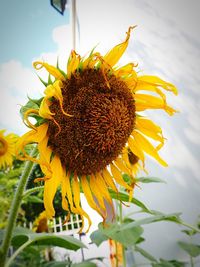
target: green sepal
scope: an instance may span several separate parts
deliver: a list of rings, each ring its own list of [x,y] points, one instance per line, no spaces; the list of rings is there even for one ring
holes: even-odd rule
[[[32,109],[39,110],[41,102],[42,102],[43,98],[43,97],[39,99],[32,99],[29,97],[28,96],[29,101],[23,106],[22,106],[20,110],[20,114],[22,117],[23,119],[24,115],[24,114],[27,110]]]
[[[48,83],[47,83],[38,75],[37,75],[39,79],[46,88],[48,85]]]
[[[80,74],[83,70],[83,61],[80,61],[80,62],[77,68],[77,70]]]
[[[38,110],[39,110],[41,103],[43,99],[43,97],[39,99],[32,99],[29,97],[28,96],[29,101],[23,106],[21,107],[20,112],[21,117],[24,118],[24,113],[29,110],[31,109]],[[38,115],[33,113],[34,114],[30,114],[29,117],[31,117],[35,119],[36,121],[35,126],[37,126],[37,127],[44,123],[47,120],[43,118]]]
[[[53,82],[51,78],[51,75],[49,73],[48,78],[48,84],[46,85],[50,85],[54,83]]]

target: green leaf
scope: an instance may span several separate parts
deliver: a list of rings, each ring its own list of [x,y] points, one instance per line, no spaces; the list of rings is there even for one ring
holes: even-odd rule
[[[68,261],[50,261],[52,262],[48,262],[43,265],[43,267],[65,267],[70,266]]]
[[[98,266],[94,263],[89,261],[85,261],[85,262],[74,264],[72,264],[72,267],[96,267]]]
[[[197,231],[193,230],[185,230],[187,229],[180,231],[182,232],[189,236],[193,236],[193,235],[197,234]]]
[[[141,237],[137,240],[136,244],[139,244],[145,241],[145,238]]]
[[[115,192],[111,189],[109,189],[109,192],[112,198],[118,200],[120,200],[124,202],[129,202],[129,195],[121,192],[115,193],[117,192]],[[132,203],[139,207],[144,211],[148,213],[151,213],[151,211],[140,201],[135,198],[132,198],[131,203]]]
[[[160,259],[160,262],[158,263],[154,263],[153,262],[152,267],[184,267],[185,265],[185,263],[179,261],[173,260],[168,261],[166,260]]]
[[[93,243],[94,243],[98,246],[103,242],[109,239],[109,237],[104,234],[99,230],[95,230],[97,231],[92,232],[90,236],[91,239]]]
[[[167,183],[165,181],[159,178],[155,177],[140,177],[136,179],[136,182],[147,183]]]
[[[12,239],[12,245],[15,247],[19,247],[24,244],[24,243],[29,241],[31,245],[36,245],[55,246],[62,247],[67,249],[74,250],[79,250],[77,249],[86,247],[82,242],[70,236],[63,235],[59,235],[57,236],[53,234],[43,233],[35,233],[25,228],[19,228],[15,230],[14,235]],[[21,229],[26,229],[24,230]]]
[[[26,199],[27,202],[34,203],[43,203],[43,200],[40,198],[36,196],[28,196]]]
[[[115,224],[110,224],[104,228],[102,224],[99,224],[99,231],[104,235],[114,240],[119,242],[125,246],[126,247],[134,245],[138,240],[142,234],[143,232],[143,228],[139,226],[135,227],[131,227],[127,229],[121,229],[130,223],[124,223],[120,224],[114,223]]]
[[[195,244],[183,242],[179,241],[181,242],[178,242],[178,245],[192,257],[196,257],[200,255],[200,246]]]
[[[148,224],[161,221],[171,221],[176,223],[179,224],[181,223],[180,217],[180,213],[176,213],[172,214],[164,214],[154,215],[150,217],[138,220],[127,224],[122,226],[121,231],[134,227],[146,224]]]
[[[135,246],[135,251],[139,253],[144,257],[152,262],[157,262],[157,261],[153,256],[143,249],[137,246]]]
[[[20,113],[23,119],[24,114],[27,110],[32,109],[38,110],[40,106],[41,102],[43,98],[37,99],[33,99],[29,98],[29,100],[25,105],[21,107],[20,112]]]

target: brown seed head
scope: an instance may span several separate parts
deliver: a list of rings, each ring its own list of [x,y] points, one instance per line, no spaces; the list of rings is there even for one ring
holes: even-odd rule
[[[53,121],[50,121],[48,133],[49,137],[49,144],[54,152],[59,156],[63,165],[71,172],[75,172],[79,175],[87,175],[98,172],[104,168],[114,160],[120,154],[128,139],[134,127],[135,119],[135,106],[133,97],[127,85],[121,80],[113,75],[106,75],[100,70],[87,69],[80,74],[73,75],[70,79],[65,82],[62,91],[64,104],[63,105],[66,112],[73,115],[73,117],[68,117],[62,113],[58,102],[54,99],[50,110],[55,113],[55,119],[61,128],[61,132],[57,136],[58,128]]]

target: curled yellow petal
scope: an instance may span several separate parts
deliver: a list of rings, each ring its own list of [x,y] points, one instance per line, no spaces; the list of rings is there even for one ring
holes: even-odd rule
[[[97,187],[96,182],[95,176],[94,175],[90,175],[89,177],[90,181],[90,186],[95,197],[98,202],[100,209],[102,210],[101,213],[104,214],[106,213],[106,209],[103,196],[102,195],[100,191],[99,192],[99,187]],[[102,216],[105,217],[106,217],[106,215]]]
[[[87,177],[84,175],[82,175],[81,178],[81,183],[83,190],[85,196],[88,202],[88,203],[91,207],[92,208],[98,212],[101,216],[103,216],[100,209],[97,204],[97,202],[96,204],[92,195],[92,193],[90,187],[88,183]]]
[[[128,140],[128,145],[133,154],[137,156],[141,161],[142,159],[142,161],[144,165],[144,161],[145,159],[144,154],[141,148],[140,149],[140,145],[136,143],[135,139],[130,136]]]
[[[160,87],[175,94],[176,96],[178,93],[178,91],[176,87],[172,84],[163,80],[156,76],[153,76],[146,75],[138,77],[138,84],[135,90],[138,90],[146,87],[147,88],[152,86],[153,87]]]
[[[158,141],[162,144],[160,145],[159,146],[159,150],[164,144],[164,138],[162,134],[162,128],[157,125],[150,120],[146,118],[142,117],[137,117],[136,120],[136,129],[137,129],[145,135],[146,135],[151,138],[155,140],[156,141]]]
[[[37,61],[33,63],[34,68],[37,70],[38,70],[44,67],[47,71],[57,79],[60,80],[64,81],[65,79],[64,75],[55,67],[46,63],[39,61]]]
[[[107,169],[106,168],[104,169],[102,174],[104,179],[106,183],[113,191],[118,192],[118,190],[115,184],[111,175]]]
[[[68,61],[67,68],[67,75],[68,79],[70,78],[72,74],[76,71],[80,63],[81,58],[80,55],[79,55],[73,50],[72,49],[71,54]]]
[[[102,194],[102,195],[108,202],[112,204],[112,200],[110,196],[106,185],[103,178],[102,179],[102,175],[99,173],[97,173],[95,174],[96,178],[96,183],[99,189]]]
[[[79,215],[79,213],[75,206],[74,205],[73,201],[72,192],[70,181],[70,177],[69,173],[65,173],[64,176],[64,178],[62,180],[62,185],[61,183],[62,189],[62,196],[65,197],[66,195],[69,202],[70,208],[73,213],[78,213]]]
[[[133,189],[126,183],[122,177],[122,175],[118,168],[114,165],[112,164],[110,164],[111,172],[114,178],[118,184],[122,186],[128,190],[129,190]]]
[[[131,30],[135,28],[137,26],[131,26],[133,27],[129,27],[125,41],[120,44],[119,44],[110,50],[104,57],[104,59],[111,67],[115,65],[119,60],[125,51],[128,45],[129,40],[130,36]]]
[[[119,156],[114,162],[117,167],[123,172],[127,174],[130,174],[130,170],[127,168],[122,159],[123,158],[119,158]]]
[[[20,153],[27,144],[32,143],[38,143],[42,141],[45,137],[47,133],[48,128],[48,124],[46,123],[45,123],[41,125],[35,130],[32,130],[26,133],[22,136],[19,139],[16,144],[16,151],[17,151],[19,155]]]
[[[47,218],[51,218],[55,215],[55,211],[53,205],[53,200],[58,187],[60,184],[62,180],[63,173],[63,169],[61,163],[61,162],[58,156],[54,156],[51,163],[52,175],[53,176],[49,179],[45,181],[44,192],[44,204],[47,216]]]
[[[62,113],[66,115],[67,116],[72,116],[64,111],[63,106],[63,102],[62,89],[61,91],[62,86],[62,82],[60,81],[55,81],[54,84],[47,86],[44,92],[46,96],[44,98],[41,103],[39,111],[39,115],[44,118],[51,119],[52,119],[55,114],[50,111],[50,107],[52,103],[50,100],[53,97],[59,101],[60,107],[62,111]]]
[[[135,140],[138,145],[139,146],[140,146],[142,150],[151,156],[155,159],[162,165],[166,167],[167,166],[168,166],[166,162],[160,157],[157,151],[153,146],[143,135],[136,131],[131,135],[133,135]]]
[[[142,94],[136,94],[135,93],[134,98],[136,102],[136,111],[143,111],[147,109],[162,109],[166,111],[169,115],[172,115],[177,111],[175,110],[166,104],[166,102],[161,98],[150,95]]]
[[[75,174],[73,178],[72,187],[73,192],[74,196],[74,199],[75,205],[80,215],[81,215],[87,218],[88,222],[88,227],[86,231],[86,233],[88,232],[91,225],[91,220],[88,214],[84,211],[80,205],[80,187],[77,175]],[[84,222],[79,232],[81,233],[84,226]]]
[[[43,140],[41,140],[38,144],[38,148],[40,157],[40,161],[46,164],[40,164],[41,169],[43,173],[44,173],[47,178],[48,176],[48,178],[52,176],[52,172],[51,170],[50,163],[52,152],[51,148],[48,145],[48,136],[45,136]]]
[[[31,109],[27,110],[25,113],[24,111],[23,120],[25,124],[25,125],[31,128],[36,130],[36,127],[30,122],[28,118],[30,114],[39,114],[39,111],[34,109]]]

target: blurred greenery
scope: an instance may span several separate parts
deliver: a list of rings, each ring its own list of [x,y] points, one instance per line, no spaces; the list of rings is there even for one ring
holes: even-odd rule
[[[122,211],[122,203],[129,202],[129,196],[126,191],[121,188],[118,194],[109,188],[109,192],[117,207],[121,207],[121,212],[117,213],[116,222],[104,224],[100,223],[98,229],[91,234],[90,239],[98,246],[110,239],[121,244],[125,252],[131,249],[132,253],[140,254],[146,261],[145,264],[154,267],[183,267],[189,264],[193,267],[198,260],[200,253],[200,245],[194,242],[192,238],[199,234],[200,224],[200,216],[195,225],[191,226],[183,222],[179,213],[165,214],[159,211],[151,210],[142,202],[135,198],[131,199],[130,203],[140,209],[138,212],[143,214],[143,217],[139,219],[134,218],[134,213],[127,215],[123,218]],[[13,267],[17,266],[22,267],[62,267],[66,266],[73,267],[92,267],[97,266],[93,259],[74,264],[69,257],[63,261],[59,262],[54,259],[51,248],[57,246],[67,249],[76,250],[84,247],[84,244],[70,236],[55,235],[51,233],[35,233],[26,228],[15,228],[12,238],[12,245],[14,249],[14,257],[9,266]],[[172,222],[181,225],[189,226],[181,231],[184,234],[189,238],[188,242],[181,240],[177,242],[179,248],[188,255],[188,261],[184,262],[177,259],[157,259],[142,247],[145,241],[143,224],[144,225],[164,221]],[[33,222],[44,209],[43,198],[43,182],[34,183],[35,178],[44,177],[39,165],[35,164],[27,184],[27,190],[34,189],[41,185],[41,190],[36,191],[26,195],[21,204],[21,208],[18,215],[17,224],[23,226],[23,223]],[[16,187],[24,168],[24,162],[15,159],[12,169],[0,172],[0,229],[4,228],[7,222],[8,212]],[[61,193],[58,189],[54,201],[54,205],[56,213],[56,217],[66,215],[61,206]],[[162,179],[155,177],[138,177],[136,182],[145,184],[152,183],[164,183]],[[129,181],[128,175],[123,175],[124,180]],[[1,230],[0,235],[1,240],[3,235]],[[138,266],[133,264],[131,267]],[[104,260],[99,258],[98,260]]]

